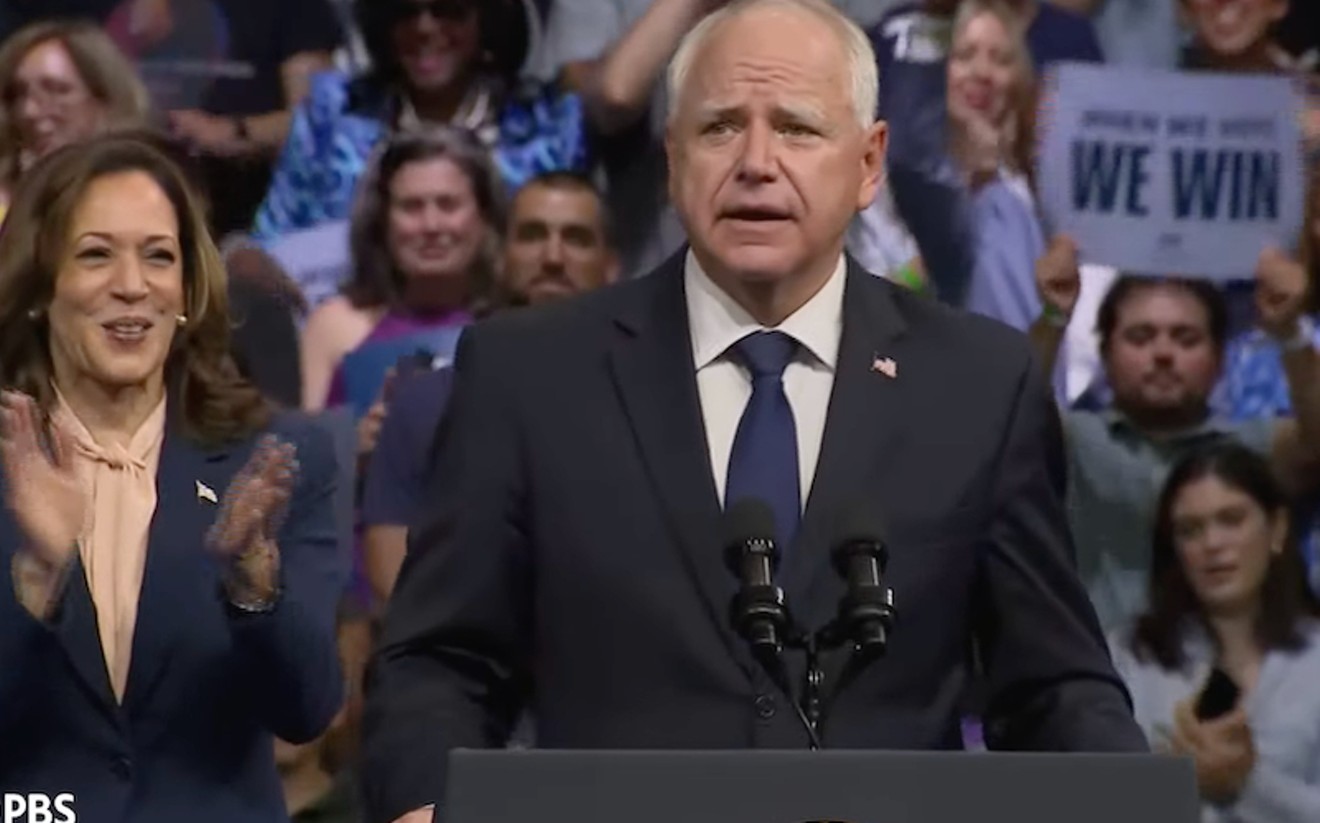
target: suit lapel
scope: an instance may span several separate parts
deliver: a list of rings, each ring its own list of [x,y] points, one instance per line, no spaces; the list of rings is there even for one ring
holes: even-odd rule
[[[207,450],[194,445],[173,422],[167,429],[157,472],[157,503],[149,534],[148,549],[133,641],[125,704],[130,711],[147,699],[166,667],[177,639],[187,629],[188,615],[197,610],[196,595],[200,553],[205,553],[204,536],[218,513],[218,506],[206,496],[199,484],[213,491],[217,498],[223,493],[234,470],[227,450]],[[217,590],[203,595],[220,597]]]
[[[832,571],[829,556],[841,518],[862,501],[876,475],[912,410],[906,408],[902,368],[906,327],[886,283],[878,282],[850,260],[845,290],[843,331],[818,463],[798,539],[789,555],[783,577],[787,597],[805,628],[816,629],[831,618],[836,604],[828,598],[812,598],[814,588],[828,581]],[[895,365],[891,376],[887,375],[883,364],[887,357]]]
[[[712,475],[705,428],[698,395],[683,285],[683,253],[678,253],[652,276],[651,288],[636,291],[637,298],[615,318],[620,334],[610,356],[613,376],[642,457],[689,570],[732,655],[750,674],[755,664],[728,625],[728,612],[735,589],[733,577],[723,564],[720,540],[721,509]]]
[[[73,666],[83,683],[103,707],[112,711],[116,704],[101,643],[96,611],[91,596],[82,561],[78,557],[70,571],[58,617],[53,627]]]

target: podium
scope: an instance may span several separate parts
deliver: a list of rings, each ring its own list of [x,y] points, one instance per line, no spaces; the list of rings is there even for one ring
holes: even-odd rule
[[[1189,759],[1158,755],[852,751],[460,751],[451,752],[447,802],[439,819],[446,823],[805,823],[817,821],[864,823],[1199,823],[1201,815],[1193,765]]]

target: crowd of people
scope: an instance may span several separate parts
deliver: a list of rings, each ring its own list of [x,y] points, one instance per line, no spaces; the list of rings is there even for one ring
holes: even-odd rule
[[[477,737],[498,746],[595,739],[566,733],[559,713],[540,730],[523,670],[499,671],[529,639],[484,609],[514,598],[493,559],[405,560],[420,523],[435,543],[468,526],[453,507],[520,512],[530,532],[583,537],[574,499],[494,484],[506,464],[565,459],[566,444],[595,438],[604,451],[634,448],[608,419],[572,419],[572,397],[548,397],[541,427],[561,423],[559,449],[502,440],[504,420],[483,420],[473,397],[512,416],[513,394],[455,368],[469,330],[488,320],[517,328],[515,316],[579,318],[582,341],[599,337],[585,294],[667,272],[721,305],[714,285],[683,269],[726,175],[717,142],[747,125],[736,110],[702,112],[701,154],[681,141],[675,106],[695,82],[675,53],[726,0],[8,0],[0,9],[0,482],[7,505],[0,519],[0,790],[45,791],[65,775],[90,809],[150,809],[140,820],[418,821],[413,791],[436,766],[366,752],[370,791],[363,797],[363,742],[404,740],[398,706],[436,713],[404,675],[449,665],[493,718]],[[1320,820],[1320,81],[1320,16],[1314,3],[1277,0],[838,0],[831,4],[870,44],[838,34],[849,58],[875,65],[884,181],[860,202],[834,194],[850,264],[921,299],[1011,326],[1055,408],[1040,430],[1061,439],[1066,477],[1066,519],[1076,576],[1150,748],[1192,756],[1208,821],[1310,823]],[[1307,181],[1302,231],[1230,283],[1099,266],[1045,218],[1035,158],[1049,114],[1041,102],[1053,67],[1070,62],[1292,77],[1300,92]],[[802,338],[794,372],[778,367],[799,426],[824,425],[835,359]],[[594,383],[569,384],[595,349],[582,342],[502,353],[526,375],[600,403]],[[953,702],[967,720],[957,745],[978,748],[997,678],[982,643]],[[756,371],[700,336],[726,334],[689,294],[697,387]],[[738,174],[774,177],[775,156],[837,135],[807,114],[783,115],[762,158],[741,159]],[[701,397],[715,489],[723,500],[739,417],[712,416]],[[932,409],[953,449],[972,442],[995,409]],[[1238,697],[1214,718],[1195,711],[1212,671],[1231,677]],[[427,660],[416,651],[434,639],[401,615],[462,641]],[[787,172],[834,179],[851,167],[801,162]],[[592,484],[601,504],[633,475],[619,471]],[[800,501],[807,514],[816,454],[806,450]],[[761,204],[741,206],[745,222],[785,219]],[[620,389],[623,405],[666,400]],[[649,314],[617,320],[643,336]],[[1026,477],[1023,488],[1049,489],[1050,477]],[[598,694],[602,716],[626,707]],[[514,538],[488,532],[494,554]],[[987,721],[983,743],[1005,741]],[[1019,537],[1049,527],[1022,521]],[[468,398],[452,420],[450,396]]]

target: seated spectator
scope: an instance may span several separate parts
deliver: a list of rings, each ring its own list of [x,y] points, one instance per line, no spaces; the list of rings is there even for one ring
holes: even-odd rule
[[[63,145],[86,139],[106,129],[142,124],[148,109],[147,94],[134,71],[115,46],[96,25],[83,22],[36,23],[17,32],[0,46],[0,195],[0,222],[3,217],[14,186],[23,173],[42,157]]]
[[[964,180],[947,158],[945,93],[948,79],[945,63],[948,53],[954,16],[963,0],[923,0],[898,5],[870,32],[882,80],[879,108],[880,118],[890,123],[888,161],[890,189],[899,215],[914,237],[930,280],[940,298],[959,306],[965,302],[977,255],[973,217]],[[1093,29],[1085,18],[1038,0],[1006,0],[1003,4],[1019,19],[1036,73],[1059,61],[1099,62],[1102,57]],[[850,250],[864,260],[870,252],[854,245]],[[874,219],[868,210],[858,220]]]
[[[254,236],[267,245],[288,233],[348,217],[357,181],[375,144],[396,131],[449,124],[476,132],[504,183],[512,191],[540,171],[589,169],[589,160],[579,99],[548,86],[519,83],[517,74],[529,49],[529,15],[536,13],[522,0],[452,0],[444,3],[421,0],[357,0],[355,10],[372,62],[372,70],[359,78],[332,71],[315,77],[309,97],[298,108],[270,189],[256,217]]]
[[[1067,410],[1062,413],[1069,456],[1069,506],[1080,572],[1106,630],[1123,624],[1145,608],[1150,531],[1156,499],[1171,466],[1185,453],[1207,443],[1231,438],[1266,456],[1289,492],[1297,495],[1313,487],[1320,450],[1320,360],[1300,319],[1306,304],[1307,283],[1292,268],[1271,266],[1264,259],[1257,273],[1258,287],[1267,298],[1258,303],[1258,323],[1284,347],[1295,416],[1234,422],[1212,415],[1210,393],[1220,377],[1228,317],[1222,293],[1211,282],[1122,276],[1104,298],[1096,321],[1106,378],[1113,395],[1112,407],[1098,411]],[[1041,361],[1052,370],[1063,331],[1081,290],[1075,257],[1065,239],[1056,239],[1036,270],[1045,312],[1030,331]]]
[[[534,305],[590,291],[615,280],[619,269],[610,239],[610,224],[599,193],[585,179],[561,173],[553,173],[534,179],[514,198],[505,235],[500,290],[503,306]],[[373,591],[379,603],[387,602],[405,553],[407,528],[421,505],[430,462],[430,446],[448,400],[453,369],[444,367],[412,377],[399,376],[381,429],[379,443],[368,467],[362,502],[362,516],[365,526],[365,564]]]
[[[1222,443],[1191,454],[1172,471],[1157,505],[1151,551],[1149,603],[1133,627],[1111,637],[1115,666],[1131,692],[1136,717],[1155,749],[1193,758],[1207,820],[1231,820],[1240,823],[1312,823],[1320,818],[1320,610],[1306,585],[1290,526],[1286,498],[1267,461],[1243,446]],[[1223,672],[1239,690],[1235,702],[1197,711],[1211,671]]]
[[[484,149],[468,132],[454,127],[396,135],[385,144],[362,182],[354,215],[351,241],[354,270],[341,295],[320,305],[308,319],[302,337],[303,406],[309,410],[348,403],[360,417],[365,414],[362,451],[367,454],[374,439],[367,410],[378,398],[389,370],[399,358],[425,348],[435,354],[451,353],[458,329],[470,322],[492,289],[502,211],[500,187]],[[348,369],[344,361],[358,353],[379,353],[380,357],[362,357]]]

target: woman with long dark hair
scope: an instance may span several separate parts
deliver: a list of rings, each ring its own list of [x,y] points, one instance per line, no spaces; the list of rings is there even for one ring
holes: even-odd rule
[[[1320,818],[1320,611],[1307,583],[1291,525],[1288,502],[1265,459],[1243,446],[1226,441],[1193,453],[1172,470],[1159,500],[1154,532],[1148,608],[1135,624],[1112,642],[1116,666],[1132,693],[1136,717],[1156,749],[1193,757],[1204,803],[1230,814],[1238,823],[1313,823]]]

